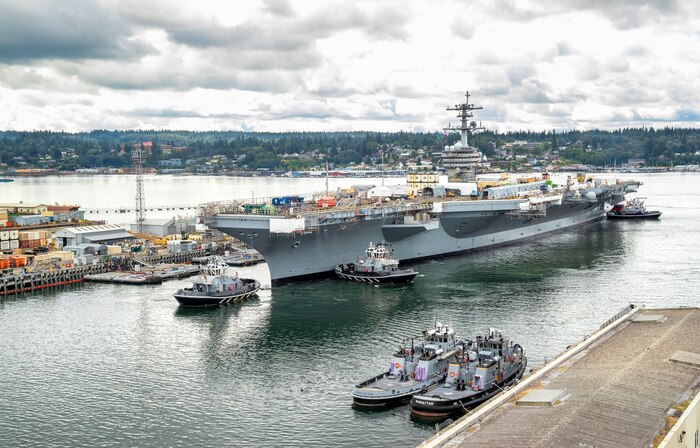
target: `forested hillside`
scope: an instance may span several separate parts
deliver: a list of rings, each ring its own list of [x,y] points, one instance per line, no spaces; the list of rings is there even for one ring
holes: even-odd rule
[[[153,149],[147,161],[148,166],[158,166],[159,161],[176,157],[185,162],[208,158],[218,155],[230,160],[240,169],[301,169],[318,164],[321,159],[340,165],[367,163],[383,154],[387,162],[397,161],[400,153],[424,149],[425,158],[441,150],[444,144],[455,142],[459,137],[453,133],[447,137],[441,133],[388,133],[366,132],[307,133],[198,132],[184,131],[110,131],[98,130],[87,133],[69,133],[40,131],[26,132],[0,131],[0,165],[8,168],[23,167],[45,167],[66,170],[99,167],[122,167],[130,165],[130,151],[135,144],[151,141]],[[527,132],[498,133],[487,131],[476,136],[475,144],[489,156],[509,142],[522,141],[540,144],[527,152],[537,155],[547,152],[557,152],[563,163],[581,163],[600,166],[619,164],[631,159],[645,159],[648,165],[661,165],[699,163],[700,155],[700,129],[666,128],[657,130],[648,128],[609,131]],[[176,151],[168,150],[165,154],[161,147],[174,147]]]

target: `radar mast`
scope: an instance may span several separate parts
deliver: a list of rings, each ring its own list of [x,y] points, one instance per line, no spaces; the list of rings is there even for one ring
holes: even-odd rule
[[[469,102],[470,96],[469,90],[465,92],[466,102],[449,107],[446,109],[457,111],[457,117],[461,120],[458,126],[449,125],[443,129],[446,131],[459,131],[461,135],[461,141],[454,144],[445,146],[442,155],[442,162],[450,180],[461,182],[475,180],[477,173],[477,168],[482,159],[482,155],[476,147],[469,146],[469,136],[485,128],[470,119],[474,116],[472,111],[483,109],[481,106],[476,106]]]
[[[467,90],[465,94],[466,99],[465,103],[455,105],[447,108],[446,110],[451,110],[458,111],[457,117],[461,120],[459,127],[452,126],[450,123],[446,128],[442,128],[446,131],[460,131],[461,135],[461,144],[465,147],[469,146],[468,135],[473,134],[477,131],[486,129],[480,125],[482,124],[477,125],[476,121],[470,121],[468,120],[474,116],[472,112],[474,110],[481,110],[483,107],[469,103],[470,94]]]

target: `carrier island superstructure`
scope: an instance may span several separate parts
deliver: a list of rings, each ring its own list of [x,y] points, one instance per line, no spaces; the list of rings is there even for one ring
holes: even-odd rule
[[[201,214],[207,224],[250,245],[264,256],[269,268],[273,286],[316,276],[331,274],[337,264],[353,262],[363,254],[369,242],[387,241],[393,245],[395,257],[402,262],[461,253],[498,246],[600,220],[611,206],[624,200],[624,194],[637,188],[638,182],[605,181],[598,179],[579,182],[569,179],[560,185],[544,180],[523,182],[522,178],[509,184],[477,189],[477,184],[466,183],[446,195],[441,187],[426,189],[425,193],[406,198],[327,197],[315,198],[293,196],[269,200],[216,202],[202,205]],[[448,164],[457,165],[466,178],[474,174],[473,166],[480,158],[477,150],[469,145],[468,137],[478,127],[467,121],[475,107],[469,103],[468,101],[447,110],[458,110],[462,125],[454,130],[461,132],[460,144],[444,150],[443,157]],[[462,161],[454,160],[463,156]]]

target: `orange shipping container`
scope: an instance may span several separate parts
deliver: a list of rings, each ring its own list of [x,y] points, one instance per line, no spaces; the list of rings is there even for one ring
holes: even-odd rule
[[[333,207],[337,205],[337,201],[335,197],[331,196],[326,196],[319,198],[317,201],[317,205],[320,207]]]

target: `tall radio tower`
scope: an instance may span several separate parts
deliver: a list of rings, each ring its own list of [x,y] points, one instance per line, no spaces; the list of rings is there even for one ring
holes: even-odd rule
[[[137,145],[132,152],[132,159],[134,171],[136,175],[136,221],[138,233],[144,233],[145,215],[145,197],[143,185],[143,166],[145,159],[143,152],[143,145]]]

